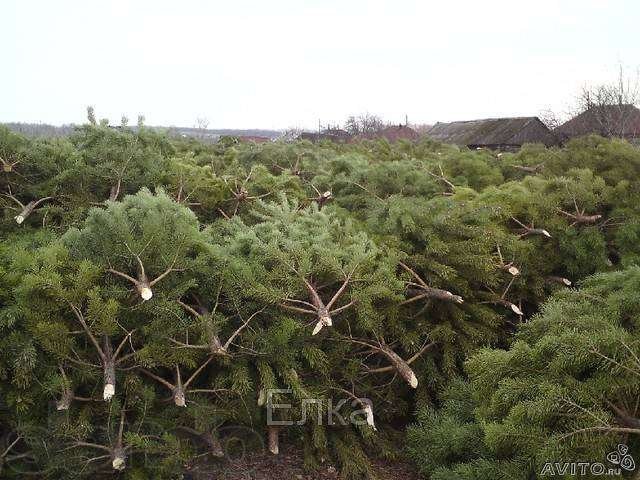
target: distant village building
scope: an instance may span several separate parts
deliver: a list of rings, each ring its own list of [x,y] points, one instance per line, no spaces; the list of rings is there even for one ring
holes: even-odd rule
[[[507,118],[486,119],[445,123],[437,122],[427,133],[427,137],[446,143],[454,144],[471,148],[485,148],[499,150],[516,150],[526,143],[540,143],[550,146],[558,143],[552,131],[537,117],[514,117]]]
[[[337,128],[326,129],[320,132],[304,132],[299,135],[297,139],[304,140],[308,140],[313,142],[327,140],[339,143],[357,142],[363,140],[373,140],[383,138],[392,143],[396,142],[402,139],[413,141],[418,140],[421,135],[411,128],[405,125],[394,125],[385,127],[378,131],[354,136],[345,130]]]
[[[590,134],[597,134],[606,137],[613,137],[624,138],[635,143],[640,143],[640,110],[633,105],[625,104],[615,104],[613,105],[594,105],[575,117],[555,129],[555,131],[559,138],[563,140]]]
[[[355,141],[360,140],[370,140],[383,138],[392,143],[402,140],[416,141],[420,138],[420,134],[410,127],[406,125],[392,125],[384,128],[378,131],[359,135],[353,138]]]
[[[350,141],[352,137],[347,131],[342,129],[336,128],[330,128],[317,132],[303,132],[299,135],[298,139],[303,140],[308,140],[313,142],[327,140],[332,141],[338,143],[346,143]]]

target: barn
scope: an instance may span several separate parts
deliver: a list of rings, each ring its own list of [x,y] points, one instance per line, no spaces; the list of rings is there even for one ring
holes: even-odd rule
[[[410,127],[406,125],[390,125],[376,132],[358,135],[359,136],[354,137],[354,141],[363,140],[370,140],[382,138],[386,139],[388,142],[393,143],[402,140],[416,141],[420,138],[420,134]]]
[[[308,140],[314,142],[319,141],[323,141],[327,140],[338,143],[345,143],[349,142],[352,137],[347,131],[341,129],[335,128],[330,128],[320,131],[322,132],[302,132],[298,137],[299,140]]]
[[[464,121],[458,121],[447,123],[438,122],[427,132],[427,136],[440,142],[454,144],[471,148],[486,148],[498,150],[517,150],[525,143],[541,143],[549,146],[557,144],[555,136],[551,130],[537,117],[512,117],[510,118],[499,118]]]
[[[591,134],[597,134],[606,137],[613,137],[624,138],[635,143],[640,143],[640,109],[633,105],[627,104],[614,104],[610,105],[599,105],[591,107],[560,126],[555,131],[560,139],[564,140],[580,136]]]

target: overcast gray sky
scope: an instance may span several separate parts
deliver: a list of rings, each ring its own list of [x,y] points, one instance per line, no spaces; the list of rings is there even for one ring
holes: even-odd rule
[[[503,116],[534,115],[547,108],[563,111],[584,83],[597,83],[613,79],[620,62],[633,72],[640,64],[640,3],[636,0],[494,1],[376,1],[320,0],[229,1],[3,0],[0,6],[0,121],[46,122],[56,124],[85,121],[85,106],[94,104],[97,115],[118,122],[123,113],[134,121],[139,112],[146,116],[147,124],[193,126],[197,117],[207,117],[211,128],[283,128],[291,126],[314,128],[319,120],[341,122],[351,113],[371,112],[391,121],[403,121],[406,113],[416,123]]]

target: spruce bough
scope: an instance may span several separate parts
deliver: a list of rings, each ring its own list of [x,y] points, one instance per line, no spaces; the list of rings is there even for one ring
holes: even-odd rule
[[[228,141],[209,146],[189,139],[172,139],[145,127],[113,129],[95,122],[78,129],[72,137],[53,140],[26,139],[0,128],[0,330],[0,408],[2,476],[20,478],[29,473],[50,478],[117,474],[130,478],[171,478],[228,454],[232,428],[249,428],[274,455],[282,451],[281,442],[303,446],[308,468],[327,458],[337,461],[345,478],[361,478],[370,472],[366,456],[397,454],[401,428],[419,409],[421,425],[410,436],[413,451],[441,441],[423,471],[434,478],[496,478],[496,471],[521,472],[536,468],[541,442],[521,442],[507,449],[510,433],[532,429],[549,445],[567,445],[566,456],[577,458],[583,450],[602,452],[614,441],[627,441],[634,450],[633,360],[621,340],[635,353],[633,298],[627,289],[638,258],[638,151],[624,142],[587,138],[556,150],[528,146],[515,155],[463,151],[426,140],[412,144],[368,141],[352,145],[276,143],[257,146]],[[342,399],[348,400],[340,414],[360,416],[362,423],[343,425],[314,420]],[[275,418],[297,422],[306,413],[313,421],[285,428],[267,424],[269,402],[291,404]],[[443,438],[450,431],[478,447],[461,458],[458,443]],[[573,411],[552,395],[564,392],[575,394]],[[576,414],[582,407],[606,423],[597,425]],[[580,284],[582,279],[596,272],[613,272]],[[14,217],[31,205],[19,224]]]

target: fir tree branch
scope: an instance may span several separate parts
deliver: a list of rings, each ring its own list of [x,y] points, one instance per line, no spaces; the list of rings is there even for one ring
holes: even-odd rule
[[[84,317],[81,312],[76,306],[69,302],[69,304],[76,317],[85,331],[90,340],[96,349],[103,363],[107,360],[106,354],[100,346],[99,343],[90,330],[85,321]]]
[[[436,346],[437,342],[431,342],[425,344],[419,351],[408,359],[406,361],[407,364],[410,365],[419,358],[425,353],[429,351]],[[394,366],[387,366],[389,367],[384,367],[373,369],[369,369],[367,373],[381,373],[390,372],[394,370]]]

